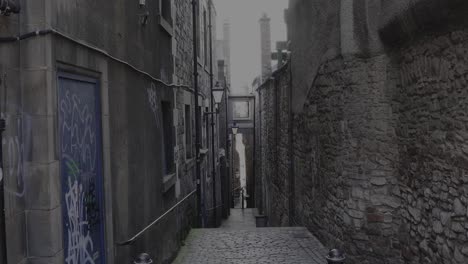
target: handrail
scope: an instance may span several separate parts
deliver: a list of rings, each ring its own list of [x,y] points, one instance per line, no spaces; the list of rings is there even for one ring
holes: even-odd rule
[[[176,208],[183,202],[196,193],[196,190],[194,190],[181,200],[172,207],[167,211],[151,223],[127,241],[121,242],[119,242],[115,243],[119,246],[126,246],[131,244],[137,240],[142,234],[157,223]]]
[[[241,187],[236,187],[238,188],[232,189],[231,193],[232,192],[233,192],[237,190],[242,189],[242,185]]]
[[[212,208],[205,210],[207,211],[211,211],[217,208],[219,208],[223,206],[225,204],[221,204],[215,207],[212,207]]]

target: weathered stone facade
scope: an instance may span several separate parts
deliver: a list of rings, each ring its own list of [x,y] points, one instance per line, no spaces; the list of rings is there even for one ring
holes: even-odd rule
[[[265,199],[267,203],[264,208],[265,214],[270,216],[270,224],[275,225],[289,225],[288,211],[289,205],[289,194],[290,156],[289,131],[291,122],[289,122],[289,109],[290,103],[289,99],[290,83],[289,73],[290,67],[287,65],[273,74],[276,79],[271,79],[264,83],[258,90],[259,96],[259,109],[257,126],[261,135],[258,139],[259,145],[257,152],[257,156],[262,158],[259,161],[261,165],[256,167],[257,182],[256,186],[263,186],[263,190],[257,189],[257,195],[256,200],[261,201]],[[262,197],[266,195],[269,197]]]
[[[348,25],[338,25],[338,41],[328,41],[321,53],[309,53],[306,59],[320,61],[318,71],[294,81],[296,63],[305,59],[298,51],[308,47],[308,43],[292,43],[291,74],[284,68],[273,74],[273,79],[263,84],[258,91],[261,110],[260,116],[261,168],[256,169],[261,172],[264,188],[262,206],[267,214],[271,225],[305,225],[330,247],[344,248],[351,263],[466,263],[468,259],[468,202],[465,147],[467,130],[466,121],[467,104],[466,63],[468,56],[468,36],[461,10],[466,10],[466,4],[454,0],[438,5],[433,1],[415,1],[412,5],[383,2],[381,25],[371,11],[380,6],[380,2],[362,9],[361,1],[350,1],[355,13],[343,8],[338,13],[343,22],[354,23],[354,32],[343,33],[343,29],[349,30]],[[311,7],[309,1],[292,1],[289,12],[297,15],[296,19],[305,19],[304,5]],[[329,28],[338,19],[334,14],[339,8],[330,3],[327,23],[317,25]],[[292,40],[300,40],[301,27],[295,27],[297,20],[292,22]],[[434,10],[451,10],[450,19],[446,19]],[[425,28],[414,21],[429,23],[425,15],[432,16],[435,20]],[[298,86],[306,85],[312,79],[306,94]],[[287,135],[293,136],[288,152]],[[287,103],[292,101],[293,115]],[[293,86],[286,82],[292,76]],[[341,7],[350,5],[342,0]],[[415,34],[412,39],[406,34]]]
[[[193,91],[192,14],[191,1],[169,1],[171,14],[162,19],[161,1],[146,1],[146,6],[140,7],[138,1],[117,0],[110,5],[108,1],[65,1],[21,1],[22,7],[20,14],[0,18],[0,33],[2,37],[15,36],[40,30],[47,30],[44,34],[19,41],[0,44],[0,67],[1,75],[0,96],[1,116],[8,122],[2,144],[4,167],[7,235],[1,239],[7,241],[8,264],[25,263],[46,263],[85,262],[81,257],[91,252],[94,263],[130,263],[138,253],[148,252],[156,263],[166,263],[171,261],[189,230],[196,222],[196,196],[191,196],[179,207],[130,245],[117,245],[136,234],[196,188],[195,158],[186,158],[186,127],[194,128],[194,103],[197,98],[203,111],[207,111],[209,92],[209,63],[204,61],[200,73],[200,94],[195,96]],[[84,201],[77,212],[67,211],[73,203],[65,199],[79,194],[82,187],[65,191],[68,176],[63,173],[68,164],[62,163],[61,143],[70,131],[60,125],[60,116],[63,106],[58,95],[63,87],[58,80],[63,73],[75,81],[97,84],[94,100],[96,104],[95,125],[101,127],[102,133],[91,133],[102,146],[93,147],[102,159],[102,172],[95,175],[101,177],[102,189],[93,198],[77,196]],[[87,244],[86,223],[91,202],[102,199],[97,223],[102,225],[100,246],[94,239],[94,249]],[[165,136],[172,134],[174,171],[166,171],[166,160]],[[169,105],[166,114],[174,123],[163,122],[163,102]],[[207,181],[206,203],[212,203],[210,185]],[[201,167],[210,175],[211,171],[206,157]],[[191,148],[195,149],[195,131],[191,129]],[[185,117],[186,106],[190,107],[191,117],[187,124]],[[77,177],[90,177],[87,172],[79,168]],[[147,24],[143,25],[142,15],[149,11]],[[85,241],[73,248],[69,245],[74,241]],[[84,144],[77,144],[76,148],[86,152]],[[77,107],[80,114],[85,114],[88,109]],[[73,227],[84,227],[77,232],[69,231]],[[206,9],[209,1],[200,1]],[[73,142],[78,142],[81,138],[75,137]],[[74,240],[70,235],[80,235]],[[83,127],[76,124],[76,131]]]
[[[400,210],[405,234],[403,244],[407,246],[402,253],[412,263],[432,261],[439,263],[464,263],[468,261],[468,216],[467,212],[468,202],[468,179],[466,173],[468,164],[466,151],[468,130],[466,112],[468,104],[465,96],[468,92],[466,82],[468,71],[466,64],[468,49],[468,31],[464,29],[438,35],[422,38],[412,45],[402,48],[399,72],[401,76],[401,88],[397,94],[400,104],[398,109],[399,125],[396,129],[400,143],[399,154],[399,171],[397,175],[400,189],[395,195],[403,200]]]

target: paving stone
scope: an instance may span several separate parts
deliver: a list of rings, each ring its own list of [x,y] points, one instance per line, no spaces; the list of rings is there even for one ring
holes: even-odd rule
[[[240,263],[244,264],[255,263],[262,263],[321,264],[326,263],[325,256],[328,252],[323,245],[304,227],[256,228],[255,225],[254,217],[251,211],[241,215],[236,210],[236,213],[231,213],[231,220],[223,224],[221,228],[217,229],[196,229],[192,230],[174,263],[176,264],[195,263]]]

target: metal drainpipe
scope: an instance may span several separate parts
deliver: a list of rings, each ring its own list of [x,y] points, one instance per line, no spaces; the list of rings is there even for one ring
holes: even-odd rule
[[[198,7],[198,0],[192,0],[192,8],[193,45],[193,62],[194,70],[193,68],[194,82],[195,111],[195,154],[196,162],[197,196],[198,225],[198,226],[202,228],[205,226],[203,214],[202,209],[202,192],[201,187],[200,158],[200,126],[200,116],[199,105],[198,70],[198,64],[197,57],[198,59],[197,44],[197,14],[196,10]]]
[[[257,194],[256,193],[256,176],[257,178],[256,169],[256,160],[257,156],[256,149],[256,97],[253,98],[254,103],[253,117],[253,167],[252,171],[253,177],[253,193],[251,205],[255,208],[257,203],[256,198]]]
[[[231,178],[230,173],[230,148],[231,148],[229,140],[229,130],[228,109],[228,97],[227,80],[228,79],[224,78],[224,84],[225,94],[224,92],[225,107],[226,137],[226,164],[229,166],[226,166],[227,187],[226,189],[227,195],[227,199],[225,207],[227,207],[227,216],[231,215],[230,214],[230,202],[231,186],[230,182]]]
[[[7,259],[6,236],[6,215],[5,211],[4,188],[5,183],[3,175],[3,150],[2,146],[0,145],[0,173],[2,173],[0,177],[0,214],[1,212],[0,221],[0,255],[1,263],[8,264]],[[4,119],[0,119],[0,144],[3,139],[3,132],[5,131],[6,123]]]
[[[230,184],[233,185],[232,179],[234,176],[234,151],[236,142],[236,138],[234,134],[232,134],[231,139],[231,157],[230,180]],[[230,205],[229,203],[230,208],[234,208],[234,199],[232,187],[234,186],[230,186],[231,189],[229,190],[230,194]]]
[[[261,192],[261,202],[259,210],[259,214],[262,215],[264,214],[265,202],[265,184],[263,180],[263,167],[262,169],[263,164],[262,157],[262,153],[263,149],[261,143],[262,145],[262,109],[261,90],[261,86],[259,86],[258,91],[259,111],[259,138],[258,136],[259,144],[259,172]]]
[[[210,54],[210,95],[211,111],[213,112],[211,116],[212,144],[212,172],[213,194],[213,213],[214,227],[217,227],[217,209],[216,196],[217,198],[216,191],[216,176],[215,153],[215,116],[216,116],[214,107],[213,88],[214,84],[213,75],[213,59],[212,36],[212,1],[209,1],[209,22]]]

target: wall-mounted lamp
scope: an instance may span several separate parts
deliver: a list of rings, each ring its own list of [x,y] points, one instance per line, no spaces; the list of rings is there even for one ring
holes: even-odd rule
[[[149,12],[146,12],[140,15],[140,24],[143,26],[147,25],[148,22]]]
[[[239,127],[234,123],[232,127],[231,126],[232,132],[233,135],[237,135],[237,134]]]
[[[149,11],[147,11],[139,15],[139,20],[141,25],[143,26],[147,25],[149,16]],[[139,0],[140,9],[146,8],[146,0]]]
[[[1,0],[0,3],[0,14],[7,16],[8,16],[12,13],[19,13],[21,8],[20,9],[20,4],[18,0]]]
[[[218,108],[218,106],[222,101],[223,96],[224,92],[224,91],[223,87],[222,89],[219,82],[218,81],[212,91],[213,98],[217,108]]]

